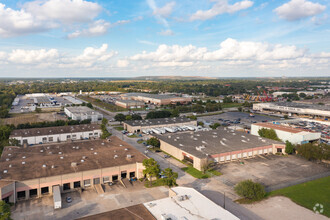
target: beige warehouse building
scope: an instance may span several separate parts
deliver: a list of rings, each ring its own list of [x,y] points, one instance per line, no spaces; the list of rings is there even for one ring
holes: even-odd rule
[[[184,104],[186,104],[192,101],[192,98],[190,97],[183,97],[172,95],[159,94],[139,93],[125,93],[127,94],[122,94],[121,97],[124,100],[134,100],[141,101],[145,103],[151,103],[157,105],[166,105],[179,103]]]
[[[119,106],[123,108],[129,109],[142,108],[144,107],[144,102],[140,101],[132,100],[116,100],[115,103],[115,105]]]
[[[257,155],[266,154],[285,153],[285,144],[281,142],[263,138],[226,128],[220,128],[216,130],[193,132],[189,132],[176,134],[154,135],[156,137],[160,140],[161,145],[160,146],[161,150],[166,152],[181,160],[186,160],[192,163],[195,169],[202,170],[204,165],[210,160],[215,162],[222,163],[229,162],[235,160],[251,158]]]
[[[53,187],[59,186],[62,193],[76,189],[87,188],[119,180],[123,178],[130,178],[135,177],[139,178],[143,177],[143,167],[142,162],[146,157],[130,145],[116,137],[112,137],[108,140],[97,140],[58,144],[37,145],[32,147],[26,148],[11,146],[5,147],[0,159],[0,170],[1,174],[0,189],[1,199],[5,201],[14,203],[20,200],[24,200],[33,197],[38,197],[46,195],[52,195],[52,191]]]
[[[123,124],[124,129],[132,133],[139,133],[143,131],[141,130],[156,128],[164,127],[181,126],[197,126],[197,120],[193,120],[189,118],[183,117],[178,117],[176,118],[163,118],[155,119],[139,120],[125,121]]]

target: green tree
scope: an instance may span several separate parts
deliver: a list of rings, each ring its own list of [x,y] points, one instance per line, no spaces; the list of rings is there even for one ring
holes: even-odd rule
[[[262,128],[258,131],[258,134],[262,137],[263,137],[274,140],[279,141],[281,141],[278,137],[274,129],[270,129]]]
[[[35,110],[36,113],[41,113],[42,111],[42,109],[37,107]]]
[[[158,163],[152,158],[148,158],[150,159],[144,159],[143,161],[143,165],[145,169],[143,170],[143,174],[149,177],[150,185],[151,187],[152,185],[152,180],[154,176],[155,178],[156,176],[157,180],[160,172],[160,169]]]
[[[218,128],[220,125],[219,123],[215,123],[211,125],[208,126],[214,130]]]
[[[114,118],[115,120],[120,122],[120,125],[122,121],[125,121],[126,117],[124,114],[120,113],[118,114],[116,114]]]
[[[288,154],[293,154],[295,150],[294,147],[294,146],[291,142],[287,141],[286,140],[286,145],[285,152]]]
[[[89,101],[86,106],[92,109],[93,109],[93,106]]]
[[[180,115],[180,113],[178,109],[174,109],[171,114],[172,117],[179,117]]]
[[[298,155],[299,155],[307,159],[312,161],[315,160],[329,160],[330,158],[330,145],[322,143],[321,144],[315,143],[305,143],[307,144],[298,145],[296,150],[297,150]]]
[[[284,116],[284,119],[288,119],[289,117],[286,113]]]
[[[171,117],[172,113],[170,111],[164,110],[160,110],[162,111],[153,111],[149,112],[146,116],[146,119],[163,118],[166,118]]]
[[[160,142],[157,138],[153,137],[149,138],[151,139],[148,139],[146,143],[148,144],[146,145],[150,145],[154,147],[159,148],[160,146]]]
[[[107,125],[108,124],[108,120],[105,118],[102,119],[102,124]]]
[[[204,126],[204,122],[200,121],[198,121],[197,125],[200,126]]]
[[[242,112],[243,108],[242,107],[238,107],[238,111],[241,112]]]
[[[142,117],[138,114],[132,114],[132,120],[142,120]]]
[[[0,220],[11,220],[11,214],[10,205],[3,201],[0,201]]]
[[[165,175],[164,182],[165,184],[170,187],[177,186],[176,181],[176,180],[178,177],[178,173],[174,172],[173,171],[171,168],[166,168],[163,173],[164,177]]]
[[[132,116],[130,115],[126,115],[125,120],[127,121],[132,120]]]
[[[259,183],[256,183],[251,180],[244,180],[246,181],[242,181],[235,186],[234,189],[236,193],[240,196],[250,200],[256,201],[261,199],[264,198],[266,193],[265,192],[264,186]]]

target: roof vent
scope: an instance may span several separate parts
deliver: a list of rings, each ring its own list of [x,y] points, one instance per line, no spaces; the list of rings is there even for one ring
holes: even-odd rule
[[[55,167],[55,165],[52,165],[51,168],[54,169]]]
[[[44,164],[41,166],[44,168],[46,168],[46,165]]]
[[[94,152],[94,155],[97,155],[97,152]]]
[[[8,155],[9,156],[11,156],[10,152]]]
[[[84,161],[82,158],[81,162],[83,163]]]
[[[25,161],[22,161],[23,166],[25,163]]]
[[[62,157],[61,155],[60,159],[64,159],[63,155]]]
[[[105,145],[104,141],[103,143],[102,141],[101,145]]]
[[[9,158],[6,158],[6,161],[9,161]]]
[[[78,151],[79,147],[79,146],[77,146],[76,148]]]
[[[124,145],[121,144],[118,146],[122,147]]]
[[[127,157],[128,158],[132,158],[132,156],[128,154]]]
[[[58,152],[59,155],[63,154],[61,153],[63,152]]]
[[[50,149],[49,145],[48,147],[47,145],[47,149]]]
[[[95,150],[92,148],[90,148],[90,150]]]
[[[118,157],[118,155],[114,155],[114,159]]]
[[[82,156],[83,160],[84,159],[88,158],[86,156]]]
[[[128,148],[125,148],[125,151],[128,151]]]
[[[9,164],[9,168],[13,167],[11,166],[13,165]]]
[[[71,148],[75,149],[77,147],[74,146]]]
[[[24,159],[27,157],[25,156],[21,157]]]
[[[75,162],[71,162],[71,167],[76,167],[77,165],[77,163]]]
[[[9,171],[5,170],[4,169],[3,173],[7,173]]]

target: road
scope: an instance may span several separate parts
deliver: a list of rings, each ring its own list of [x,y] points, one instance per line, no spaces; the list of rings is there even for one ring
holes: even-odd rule
[[[178,173],[178,177],[177,181],[178,185],[182,186],[191,187],[197,190],[214,202],[220,206],[224,208],[224,196],[223,192],[227,193],[226,194],[225,205],[225,209],[226,209],[241,219],[252,220],[256,220],[263,219],[258,216],[249,210],[238,204],[234,202],[231,198],[237,199],[238,198],[236,194],[234,194],[233,189],[225,184],[222,176],[216,176],[211,178],[205,179],[197,179],[186,173],[179,167],[173,163],[170,163],[167,159],[163,157],[164,153],[156,153],[149,151],[147,154],[147,156],[155,159],[159,164],[161,169],[164,169],[170,167],[173,171]],[[123,140],[128,143],[134,147],[142,153],[145,154],[146,148],[143,144],[137,144],[137,138],[130,138],[123,134],[119,131],[110,127],[108,127],[109,132]]]

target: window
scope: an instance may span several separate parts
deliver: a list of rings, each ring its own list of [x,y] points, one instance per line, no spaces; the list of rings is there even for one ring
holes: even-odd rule
[[[53,137],[49,137],[48,139],[51,143],[53,141]]]
[[[71,135],[67,135],[67,139],[71,139]]]
[[[66,183],[64,184],[63,185],[63,190],[70,190],[70,183]]]
[[[48,194],[49,192],[49,187],[42,187],[41,190],[41,194]]]
[[[88,180],[84,180],[84,186],[90,186],[91,184],[91,182],[89,178]]]
[[[80,188],[81,186],[81,185],[80,181],[76,181],[75,183],[74,181],[74,188]]]
[[[72,135],[72,139],[76,139],[76,135]]]
[[[93,133],[89,133],[89,136],[93,136]]]
[[[42,142],[47,142],[47,137],[43,137],[42,140]]]
[[[281,148],[277,148],[277,153],[282,153],[282,149]]]
[[[98,136],[98,135],[97,131],[95,134],[94,132],[94,136]]]

